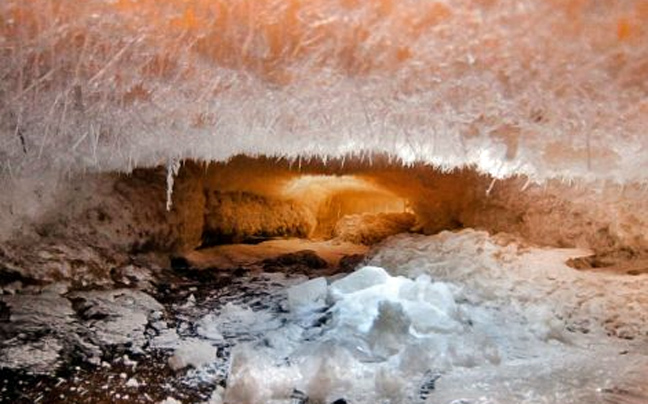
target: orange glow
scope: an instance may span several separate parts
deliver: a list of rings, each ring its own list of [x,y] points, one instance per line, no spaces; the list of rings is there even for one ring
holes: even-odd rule
[[[396,2],[392,0],[374,0],[362,2],[351,0],[290,0],[282,1],[260,0],[117,0],[111,3],[95,2],[71,7],[60,0],[53,0],[53,8],[65,10],[61,22],[85,23],[89,31],[100,22],[106,26],[101,30],[123,37],[141,36],[141,41],[150,44],[150,59],[142,70],[148,75],[158,71],[163,76],[171,65],[168,56],[156,50],[162,48],[175,55],[179,47],[189,45],[191,53],[204,61],[231,68],[247,70],[271,82],[287,84],[295,80],[293,65],[305,62],[312,68],[332,67],[354,76],[398,70],[420,54],[416,50],[449,29],[456,35],[468,29],[481,33],[493,30],[492,34],[484,36],[467,51],[485,60],[511,46],[512,37],[504,37],[506,30],[497,31],[493,25],[485,26],[476,11],[508,6],[501,1],[487,0],[467,0],[455,2]],[[498,23],[503,26],[521,24],[544,13],[563,41],[590,41],[592,50],[609,48],[611,42],[597,33],[610,31],[610,24],[614,24],[614,38],[619,41],[642,39],[645,35],[642,25],[648,18],[648,4],[644,1],[635,1],[627,14],[610,13],[609,17],[597,15],[591,2],[584,0],[550,0],[547,7],[538,6],[527,13],[512,13],[508,18],[504,12]],[[17,3],[12,7],[5,7],[2,20],[21,21],[20,29],[35,35],[52,21],[39,11],[39,0]],[[0,24],[1,32],[10,35],[19,25]],[[539,56],[548,58],[556,56],[554,48]],[[425,64],[430,69],[435,69],[433,62]],[[466,41],[457,41],[460,46],[467,46]]]
[[[620,18],[617,24],[617,36],[619,40],[623,41],[629,39],[631,36],[633,31],[633,27],[630,21],[626,18]]]

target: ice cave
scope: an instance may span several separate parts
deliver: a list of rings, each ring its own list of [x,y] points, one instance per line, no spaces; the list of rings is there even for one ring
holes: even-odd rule
[[[648,404],[648,0],[0,0],[0,403],[70,404]]]

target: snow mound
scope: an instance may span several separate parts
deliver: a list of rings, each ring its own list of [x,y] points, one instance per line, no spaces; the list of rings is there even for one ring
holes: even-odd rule
[[[646,302],[645,291],[648,286],[648,275],[632,276],[622,274],[580,271],[566,265],[569,258],[589,255],[590,251],[575,249],[532,248],[505,235],[491,236],[485,232],[468,229],[458,232],[443,232],[435,236],[399,235],[389,239],[370,253],[369,264],[389,268],[391,273],[414,277],[425,273],[439,281],[461,284],[465,290],[465,298],[477,304],[514,304],[526,318],[530,328],[547,338],[560,338],[558,329],[578,330],[588,332],[597,332],[627,338],[636,338],[648,335],[648,306]]]
[[[191,366],[195,368],[199,368],[203,366],[211,363],[215,360],[217,349],[207,342],[200,340],[190,340],[184,340],[176,349],[173,355],[169,360],[169,365],[173,370],[177,371],[185,368]]]
[[[449,284],[432,282],[430,276],[422,275],[415,279],[390,275],[381,267],[364,267],[326,287],[324,278],[318,278],[286,289],[290,310],[289,321],[298,325],[297,329],[288,326],[277,329],[264,339],[264,345],[242,344],[233,351],[225,398],[226,402],[249,403],[265,403],[272,399],[288,398],[290,392],[295,388],[316,402],[330,402],[343,397],[363,403],[370,399],[412,399],[417,387],[411,381],[411,376],[433,369],[437,370],[499,362],[500,354],[496,342],[487,337],[474,335],[454,298],[459,289]],[[393,386],[374,389],[388,376]],[[327,293],[328,310],[322,310],[322,303]]]
[[[244,341],[233,348],[223,402],[244,404],[297,402],[306,399],[327,404],[339,399],[360,403],[383,403],[452,402],[506,404],[513,402],[603,403],[632,397],[648,398],[648,390],[643,388],[648,361],[639,333],[645,325],[642,292],[648,277],[626,277],[577,272],[563,264],[568,257],[586,253],[578,250],[529,248],[509,238],[468,230],[431,236],[401,235],[388,240],[373,250],[371,264],[327,285],[326,306],[322,306],[324,279],[316,279],[285,289],[290,312],[278,315],[284,325],[265,333],[259,341]],[[637,344],[609,336],[629,334],[611,334],[608,319],[625,324],[624,332],[632,331]],[[268,319],[267,312],[240,313],[251,330]],[[615,291],[603,293],[611,285]]]

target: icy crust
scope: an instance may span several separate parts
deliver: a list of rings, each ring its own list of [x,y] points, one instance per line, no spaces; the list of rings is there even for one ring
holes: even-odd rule
[[[528,324],[540,335],[559,338],[567,329],[585,332],[601,332],[624,338],[639,338],[648,336],[648,275],[630,276],[602,271],[595,272],[575,270],[565,264],[569,258],[589,255],[588,250],[539,248],[528,247],[506,235],[491,236],[486,232],[468,229],[457,233],[443,232],[435,236],[403,235],[395,236],[373,250],[369,263],[389,268],[391,273],[413,277],[422,274],[430,275],[435,280],[462,285],[462,298],[476,305],[494,305],[513,308],[524,315]]]
[[[288,288],[288,313],[278,315],[284,325],[266,333],[261,341],[238,344],[233,348],[224,397],[226,403],[288,403],[295,389],[316,403],[328,403],[343,398],[355,403],[412,403],[419,402],[458,403],[602,403],[618,400],[640,403],[647,399],[648,355],[646,348],[645,294],[646,276],[629,280],[612,275],[576,272],[563,264],[567,257],[585,253],[577,250],[547,250],[524,248],[516,243],[471,230],[428,237],[401,236],[390,239],[375,251],[372,263],[392,269],[391,274],[379,266],[364,267],[325,286],[321,278]],[[267,313],[256,313],[261,316],[248,325],[268,324]],[[634,341],[614,338],[609,335],[633,337]],[[249,312],[243,318],[250,322]]]
[[[0,4],[0,41],[3,51],[0,114],[2,173],[28,169],[40,173],[49,169],[129,169],[190,158],[221,161],[239,153],[292,157],[364,157],[371,153],[388,153],[407,164],[420,160],[446,169],[473,163],[482,171],[499,177],[521,172],[537,179],[557,177],[646,181],[646,44],[645,22],[648,17],[644,1],[535,1],[531,0],[389,1],[322,0],[301,2],[209,0],[127,1],[94,0],[81,3],[9,0]]]
[[[0,357],[0,368],[19,369],[38,374],[52,374],[73,355],[95,365],[100,364],[102,354],[117,347],[128,347],[128,351],[141,355],[149,344],[147,327],[156,327],[168,334],[174,332],[162,321],[164,307],[148,294],[134,289],[117,289],[107,291],[97,291],[75,292],[63,296],[64,290],[60,290],[61,295],[52,291],[45,291],[39,294],[0,295],[0,309],[7,308],[9,314],[8,318],[0,318]]]

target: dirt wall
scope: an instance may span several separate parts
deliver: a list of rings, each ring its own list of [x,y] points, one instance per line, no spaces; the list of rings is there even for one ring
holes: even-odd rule
[[[130,174],[86,174],[58,180],[4,183],[6,191],[1,197],[2,244],[0,250],[0,277],[11,280],[23,277],[38,282],[48,282],[60,279],[82,279],[90,282],[108,278],[111,270],[127,265],[148,254],[165,257],[174,252],[191,250],[200,246],[210,237],[217,242],[236,242],[252,237],[293,236],[313,236],[319,222],[333,218],[325,205],[342,207],[329,202],[345,195],[364,195],[373,201],[362,208],[371,213],[371,203],[385,202],[384,195],[394,195],[403,200],[407,211],[414,215],[412,230],[432,234],[445,229],[474,228],[520,235],[533,244],[563,247],[587,247],[599,254],[620,254],[630,258],[648,255],[648,238],[645,232],[648,221],[647,191],[639,185],[572,184],[552,180],[541,185],[529,184],[524,177],[495,181],[468,169],[444,173],[427,166],[404,167],[384,161],[323,164],[317,161],[297,167],[285,161],[241,157],[227,164],[184,163],[175,179],[172,210],[166,211],[166,172],[164,168],[135,170]],[[299,192],[286,192],[286,185],[306,175],[316,179],[300,186]],[[317,181],[319,175],[331,176],[338,186],[328,190]],[[366,184],[355,194],[351,184]],[[351,205],[341,216],[357,213]],[[367,194],[366,189],[380,189],[382,194]],[[343,182],[351,174],[358,182]]]

